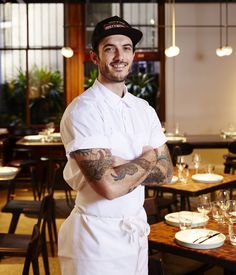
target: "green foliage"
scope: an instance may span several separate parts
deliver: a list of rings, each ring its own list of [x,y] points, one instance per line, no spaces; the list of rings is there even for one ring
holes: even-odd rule
[[[4,101],[7,107],[7,113],[11,120],[18,120],[22,124],[24,124],[26,117],[26,103],[27,81],[28,83],[29,105],[31,117],[31,124],[43,124],[49,121],[59,122],[61,116],[64,109],[64,103],[62,82],[62,78],[60,72],[56,71],[51,71],[45,68],[39,68],[35,66],[29,71],[28,77],[28,81],[25,73],[22,69],[19,69],[17,76],[13,79],[8,82],[4,83],[3,88]]]
[[[133,74],[129,76],[126,82],[127,88],[129,92],[136,96],[144,99],[148,101],[151,106],[155,107],[155,99],[157,91],[157,89],[156,78],[146,73],[140,73],[136,74]]]
[[[87,89],[92,86],[98,75],[98,70],[96,69],[94,69],[90,71],[89,77],[85,77],[85,79],[84,88]]]

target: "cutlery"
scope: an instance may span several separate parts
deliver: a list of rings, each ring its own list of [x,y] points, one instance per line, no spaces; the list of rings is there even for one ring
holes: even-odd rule
[[[198,238],[193,241],[193,243],[195,243],[201,239],[203,238],[205,239],[200,242],[198,243],[201,243],[208,239],[220,234],[219,232],[212,234],[212,232],[209,232],[207,235],[198,237]]]
[[[205,239],[203,236],[204,239],[197,243],[200,244],[211,238],[212,238],[220,234],[220,232],[216,232],[218,233],[215,233],[211,235],[210,234],[207,236],[205,236]],[[198,240],[202,238],[198,238],[198,239],[194,241],[194,243]]]

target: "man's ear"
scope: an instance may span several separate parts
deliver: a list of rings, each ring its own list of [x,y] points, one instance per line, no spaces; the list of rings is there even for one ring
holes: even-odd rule
[[[98,64],[98,57],[96,53],[92,50],[90,52],[90,57],[92,62],[96,65]]]

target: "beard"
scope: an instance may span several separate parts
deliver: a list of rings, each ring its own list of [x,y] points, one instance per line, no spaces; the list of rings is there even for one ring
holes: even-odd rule
[[[100,74],[101,74],[103,78],[111,82],[120,83],[125,81],[131,70],[131,66],[128,67],[128,71],[127,69],[123,70],[121,70],[121,72],[111,70],[108,66],[103,66],[105,67],[100,67]],[[128,63],[123,63],[126,64]]]

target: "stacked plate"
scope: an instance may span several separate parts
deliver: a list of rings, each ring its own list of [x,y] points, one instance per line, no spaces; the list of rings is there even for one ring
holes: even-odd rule
[[[18,168],[7,166],[2,166],[4,167],[0,167],[0,177],[6,177],[13,176],[18,170]]]
[[[197,227],[204,226],[207,222],[209,219],[209,217],[208,216],[204,217],[201,213],[188,211],[184,211],[187,220],[188,218],[192,220],[192,227]],[[167,224],[174,226],[179,227],[179,212],[173,212],[175,213],[170,213],[165,216],[165,220]]]

